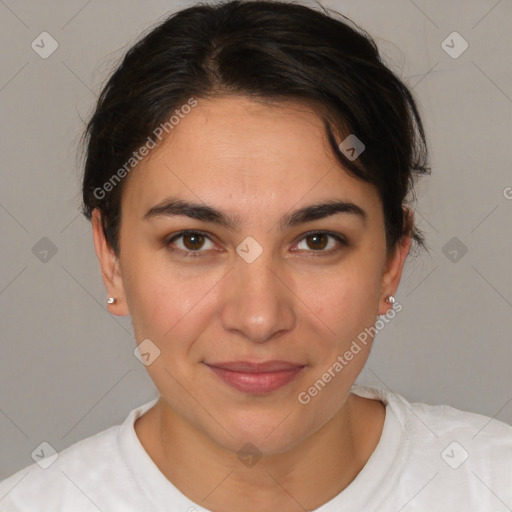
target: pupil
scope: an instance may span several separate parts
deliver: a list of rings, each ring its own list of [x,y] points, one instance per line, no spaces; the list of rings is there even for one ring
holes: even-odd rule
[[[204,236],[200,234],[188,234],[184,236],[184,245],[189,249],[197,249],[201,247],[204,241]]]
[[[314,234],[316,235],[311,235],[308,237],[309,241],[312,241],[312,243],[307,242],[311,249],[322,249],[326,247],[327,243],[327,236],[324,234]]]

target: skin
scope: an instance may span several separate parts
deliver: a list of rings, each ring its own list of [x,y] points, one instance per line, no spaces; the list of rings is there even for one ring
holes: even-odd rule
[[[387,251],[382,204],[375,188],[346,174],[331,152],[320,118],[306,106],[292,103],[264,105],[243,97],[231,96],[202,100],[125,180],[122,198],[119,258],[109,247],[102,232],[98,209],[93,214],[94,243],[107,293],[118,300],[108,308],[113,315],[131,315],[137,344],[148,337],[161,351],[147,369],[161,396],[157,404],[134,423],[138,438],[161,472],[185,495],[205,508],[218,512],[282,510],[291,512],[315,509],[341,492],[357,475],[375,449],[382,432],[386,409],[380,401],[361,398],[349,391],[368,358],[371,341],[305,406],[297,400],[299,393],[308,390],[366,328],[392,307],[384,299],[396,291],[412,239],[407,235],[391,250]],[[307,365],[295,379],[276,391],[252,396],[228,386],[203,363],[240,360],[263,361],[276,359]],[[209,205],[239,220],[236,230],[185,216],[162,216],[143,221],[145,212],[168,197]],[[331,200],[351,201],[365,211],[366,219],[352,213],[340,213],[280,230],[279,219],[300,207]],[[248,264],[235,250],[250,235],[264,250],[256,260]],[[246,443],[253,443],[262,457],[250,467],[236,455]],[[178,238],[168,248],[164,243],[184,229],[199,230],[209,235],[210,239]],[[331,231],[347,238],[346,247],[328,236],[317,241],[304,235],[311,231]],[[199,247],[199,258],[180,253],[191,248]]]

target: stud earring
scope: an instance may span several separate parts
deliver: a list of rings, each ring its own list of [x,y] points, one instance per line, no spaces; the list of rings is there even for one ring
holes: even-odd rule
[[[115,303],[117,299],[113,297],[108,297],[107,302],[107,304],[113,304]]]
[[[385,300],[387,303],[394,304],[395,302],[395,298],[391,295],[390,295],[386,297]]]

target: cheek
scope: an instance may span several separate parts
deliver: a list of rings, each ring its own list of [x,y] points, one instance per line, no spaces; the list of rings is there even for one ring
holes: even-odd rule
[[[300,286],[300,296],[323,325],[326,332],[330,333],[331,337],[336,337],[342,344],[376,321],[380,291],[381,271],[377,261],[367,262],[355,255],[348,259],[330,272],[321,271],[303,279]]]
[[[194,338],[203,328],[214,307],[215,297],[215,286],[223,277],[221,270],[209,272],[201,272],[196,269],[188,269],[184,266],[172,265],[163,250],[161,255],[132,254],[125,277],[125,289],[137,342],[147,338],[152,340],[164,351],[172,342],[173,350],[179,350],[181,345],[186,345],[188,340]]]
[[[314,353],[314,364],[311,373],[301,389],[301,395],[297,397],[301,405],[316,422],[322,423],[328,420],[342,405],[352,385],[364,366],[369,356],[372,342],[371,328],[376,322],[381,273],[379,265],[375,262],[370,264],[354,257],[354,261],[348,261],[331,274],[319,274],[316,279],[303,283],[304,302],[311,305],[311,311],[305,315],[309,318],[312,325],[305,327],[315,333],[314,342],[317,346],[309,353]]]

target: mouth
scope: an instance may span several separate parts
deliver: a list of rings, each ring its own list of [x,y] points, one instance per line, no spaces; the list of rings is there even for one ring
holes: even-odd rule
[[[253,394],[264,394],[279,389],[295,379],[306,366],[285,361],[267,361],[259,363],[244,361],[232,361],[234,362],[203,363],[208,367],[221,379],[227,384],[242,392]]]

